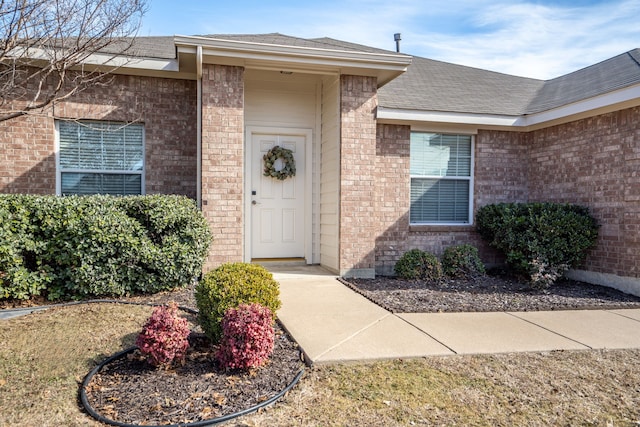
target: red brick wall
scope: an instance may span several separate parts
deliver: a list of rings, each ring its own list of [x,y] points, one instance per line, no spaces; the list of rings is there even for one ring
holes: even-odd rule
[[[597,246],[589,255],[584,268],[590,271],[606,273],[629,277],[640,277],[640,127],[640,108],[637,107],[573,122],[533,132],[529,135],[530,152],[530,201],[551,201],[575,203],[588,206],[601,225]]]
[[[0,139],[1,143],[0,158],[0,193],[55,194],[55,166],[54,143],[55,130],[53,120],[45,116],[24,116],[10,121],[0,123]]]
[[[362,275],[373,274],[375,263],[376,206],[374,202],[375,190],[376,123],[375,112],[377,104],[377,83],[375,78],[344,75],[341,79],[341,106],[340,187],[340,272],[352,275]]]
[[[497,261],[497,253],[487,247],[474,230],[473,226],[409,226],[410,192],[410,127],[399,125],[378,125],[376,152],[376,222],[378,226],[376,243],[375,260],[377,274],[389,275],[393,273],[393,266],[403,253],[416,247],[440,255],[447,246],[468,243],[479,247],[484,262],[493,263]],[[510,200],[513,196],[523,201],[526,196],[526,161],[524,161],[525,149],[518,134],[510,133],[480,132],[476,139],[475,154],[476,159],[475,166],[476,172],[474,198],[476,208],[480,202],[484,204]]]
[[[76,95],[68,101],[57,104],[39,116],[35,114],[6,122],[0,124],[0,136],[7,149],[0,151],[0,193],[24,193],[55,194],[55,173],[54,118],[68,118],[142,122],[145,126],[145,151],[146,169],[145,184],[147,193],[183,194],[195,199],[196,193],[196,87],[193,81],[115,75],[106,85],[92,87]]]
[[[526,202],[528,197],[528,147],[526,134],[517,132],[491,131],[480,130],[475,138],[475,144],[474,209],[488,204],[506,202]]]
[[[213,241],[205,269],[209,269],[226,262],[240,262],[243,257],[242,249],[244,245],[243,213],[244,133],[244,69],[240,67],[213,65],[204,65],[202,83],[202,210],[209,223],[213,236]]]
[[[475,141],[474,209],[491,203],[508,202],[546,201],[581,204],[588,207],[601,225],[597,246],[589,254],[584,269],[595,272],[635,278],[640,277],[640,174],[640,108],[632,108],[527,133],[496,131],[478,131]],[[499,254],[486,247],[472,227],[409,226],[409,126],[379,125],[377,134],[376,163],[376,215],[379,225],[376,247],[376,270],[382,274],[390,273],[395,262],[405,251],[416,247],[440,254],[449,244],[472,243],[479,247],[484,261],[491,263],[500,260]]]

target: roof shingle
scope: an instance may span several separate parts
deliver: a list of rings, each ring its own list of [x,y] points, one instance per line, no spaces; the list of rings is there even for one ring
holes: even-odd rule
[[[634,85],[640,84],[640,49],[635,49],[586,68],[547,81],[515,76],[413,56],[413,61],[406,72],[379,89],[379,106],[386,108],[425,111],[516,116],[537,113]],[[395,52],[328,38],[317,38],[307,39],[275,33],[263,34],[212,34],[199,37],[255,43],[356,52],[389,54],[398,55]],[[137,37],[131,51],[135,56],[155,58],[174,59],[176,54],[173,37]]]

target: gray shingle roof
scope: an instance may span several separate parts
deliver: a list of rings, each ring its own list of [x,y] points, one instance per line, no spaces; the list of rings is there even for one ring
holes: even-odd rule
[[[541,89],[531,101],[525,113],[536,113],[600,95],[640,83],[640,49],[635,49],[599,63],[557,78],[547,81]]]
[[[217,34],[203,35],[198,37],[216,38],[224,40],[228,40],[277,45],[299,47],[338,50],[371,53],[380,53],[397,54],[395,52],[374,48],[367,46],[346,42],[329,38],[317,38],[307,39],[285,35],[278,33],[271,33],[267,34]]]
[[[125,54],[129,56],[147,58],[168,59],[172,59],[176,58],[176,51],[173,36],[156,36],[152,37],[136,37],[130,47],[126,50]],[[122,52],[132,40],[127,39],[121,43],[115,43],[103,49],[102,52],[118,54]]]
[[[525,111],[531,99],[544,86],[544,81],[513,76],[414,56],[412,63],[406,72],[379,90],[379,105],[386,108],[446,112],[495,114],[500,115],[520,115]]]
[[[382,107],[411,110],[468,113],[477,114],[520,115],[537,113],[604,94],[636,84],[640,84],[640,49],[635,49],[599,63],[560,77],[546,81],[514,76],[417,57],[413,61],[407,72],[379,90],[379,102]]]
[[[635,49],[599,63],[560,77],[546,81],[510,75],[413,56],[413,61],[404,74],[388,83],[379,90],[379,105],[385,108],[428,111],[516,116],[537,113],[634,85],[640,83],[640,49]],[[265,34],[216,34],[199,36],[227,40],[300,47],[372,53],[396,54],[396,52],[328,38],[317,38],[307,39],[275,33]],[[176,55],[173,37],[138,37],[129,53],[143,57],[173,59]]]

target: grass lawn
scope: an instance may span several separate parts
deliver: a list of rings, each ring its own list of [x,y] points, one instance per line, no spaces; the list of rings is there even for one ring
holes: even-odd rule
[[[299,384],[278,404],[260,413],[240,418],[226,425],[242,426],[443,425],[541,425],[573,425],[640,426],[640,350],[611,350],[497,355],[438,357],[401,361],[319,366],[309,369]],[[85,374],[101,359],[131,345],[152,309],[148,307],[106,304],[92,304],[56,309],[0,322],[0,426],[92,426],[101,425],[82,412],[77,397],[78,387]]]

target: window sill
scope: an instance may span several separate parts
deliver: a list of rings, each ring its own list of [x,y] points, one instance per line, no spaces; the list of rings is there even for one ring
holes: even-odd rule
[[[470,224],[452,225],[439,225],[435,224],[429,225],[409,224],[409,232],[472,232],[476,230],[475,226]]]

